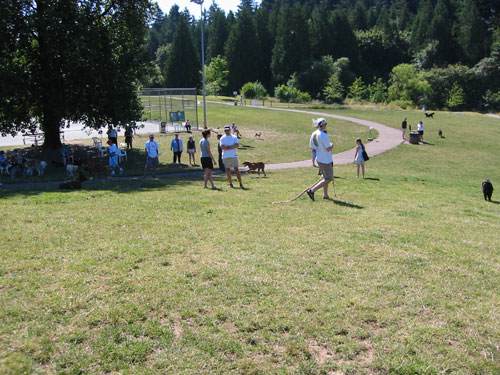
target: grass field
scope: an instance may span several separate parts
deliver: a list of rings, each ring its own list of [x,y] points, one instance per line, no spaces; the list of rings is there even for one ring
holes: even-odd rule
[[[368,162],[368,180],[356,180],[353,166],[336,167],[336,201],[311,202],[306,198],[284,206],[271,204],[291,197],[317,178],[315,169],[268,173],[268,178],[243,176],[249,191],[227,189],[219,178],[223,191],[202,190],[200,181],[170,179],[89,184],[84,191],[70,192],[18,190],[0,192],[0,208],[4,214],[0,228],[0,374],[40,373],[176,373],[421,374],[498,374],[500,370],[499,267],[500,200],[496,191],[493,204],[482,201],[479,182],[488,175],[497,186],[500,182],[498,145],[500,121],[478,115],[437,113],[435,121],[426,121],[429,145],[404,145]],[[404,115],[414,124],[421,112],[343,110],[335,112],[398,126]],[[446,139],[437,139],[437,128],[443,128]],[[245,124],[243,108],[237,123]]]

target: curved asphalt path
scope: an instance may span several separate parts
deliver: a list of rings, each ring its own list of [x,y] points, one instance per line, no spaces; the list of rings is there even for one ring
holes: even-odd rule
[[[269,108],[254,106],[253,108],[269,110],[290,112],[311,115],[317,117],[321,117],[341,120],[346,121],[377,130],[378,136],[375,140],[366,144],[366,151],[370,157],[381,154],[398,146],[403,143],[401,131],[376,122],[345,116],[335,115],[322,112],[299,110],[294,109],[274,108]],[[266,170],[279,170],[299,168],[312,167],[312,161],[309,159],[300,161],[274,164],[266,164]],[[334,152],[334,165],[341,165],[353,163],[356,149],[355,148],[336,154]]]

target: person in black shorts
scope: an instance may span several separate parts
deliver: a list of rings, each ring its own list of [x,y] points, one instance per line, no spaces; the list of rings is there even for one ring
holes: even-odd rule
[[[211,152],[209,140],[211,134],[210,130],[204,130],[202,133],[202,139],[200,140],[201,164],[204,171],[204,188],[208,188],[207,184],[210,182],[212,190],[216,189],[213,178],[214,159]]]
[[[408,124],[407,122],[407,118],[404,118],[404,119],[401,124],[402,134],[403,141],[405,138],[406,132]]]

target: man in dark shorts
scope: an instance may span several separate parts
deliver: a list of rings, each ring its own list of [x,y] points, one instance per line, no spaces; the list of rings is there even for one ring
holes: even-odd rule
[[[401,124],[402,134],[403,141],[405,138],[406,132],[408,124],[407,122],[407,118],[404,118],[404,119]]]
[[[210,130],[204,130],[202,133],[202,138],[200,141],[201,163],[202,167],[204,171],[204,188],[208,188],[207,183],[210,182],[212,190],[216,190],[216,186],[215,186],[212,174],[214,167],[214,159],[211,150],[209,140],[211,134]]]

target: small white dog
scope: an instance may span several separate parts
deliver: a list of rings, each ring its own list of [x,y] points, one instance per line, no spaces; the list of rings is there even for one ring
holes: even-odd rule
[[[78,165],[71,164],[67,164],[66,167],[66,173],[68,177],[74,177],[78,170]]]

